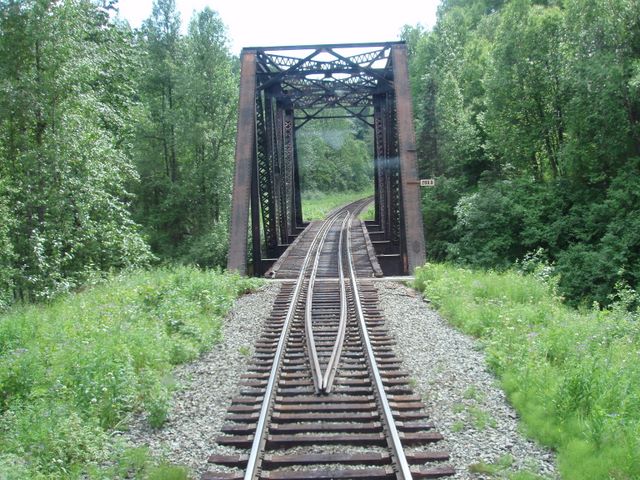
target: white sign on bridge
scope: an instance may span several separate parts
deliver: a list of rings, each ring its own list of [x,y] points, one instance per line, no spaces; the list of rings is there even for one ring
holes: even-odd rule
[[[431,178],[432,179],[421,179],[420,182],[420,186],[423,187],[431,187],[435,186],[435,179]]]

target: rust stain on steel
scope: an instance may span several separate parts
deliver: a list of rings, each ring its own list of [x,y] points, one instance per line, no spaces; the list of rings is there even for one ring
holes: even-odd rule
[[[256,109],[255,105],[256,85],[256,50],[243,50],[241,64],[240,90],[235,159],[235,168],[231,220],[230,245],[227,267],[229,271],[236,271],[244,276],[247,272],[247,250],[249,211],[253,158],[255,154],[255,121]]]
[[[406,45],[392,45],[391,53],[394,75],[394,86],[397,114],[397,123],[399,142],[400,165],[402,188],[402,204],[408,261],[408,273],[412,273],[415,268],[425,263],[426,259],[423,225],[423,221],[421,213],[421,198],[418,183],[416,145],[408,71],[407,52]]]
[[[382,43],[249,48],[242,51],[239,109],[228,269],[260,276],[295,239],[306,225],[302,220],[295,133],[309,121],[325,118],[357,118],[373,129],[375,141],[376,200],[377,240],[376,249],[386,273],[409,273],[426,260],[417,173],[417,164],[409,84],[406,46],[402,41]],[[252,255],[248,251],[247,240],[253,235]],[[247,260],[253,255],[253,269],[249,269]]]

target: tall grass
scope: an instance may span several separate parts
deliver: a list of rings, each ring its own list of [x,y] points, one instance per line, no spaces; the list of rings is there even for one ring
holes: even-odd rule
[[[579,311],[567,307],[554,294],[553,286],[532,275],[522,275],[516,272],[500,273],[468,270],[447,265],[428,264],[417,270],[415,284],[452,324],[481,339],[486,351],[488,361],[523,420],[527,432],[544,444],[557,449],[559,466],[563,478],[570,480],[640,479],[640,322],[637,315],[620,308],[609,310],[596,309]]]
[[[49,304],[16,308],[0,318],[0,479],[57,478],[118,478],[117,466],[146,465],[142,454],[132,455],[113,442],[109,432],[125,427],[130,414],[144,410],[152,426],[158,427],[165,421],[170,407],[170,396],[173,385],[171,370],[174,365],[193,359],[219,339],[222,319],[236,297],[255,285],[255,281],[211,271],[203,272],[193,268],[182,267],[152,271],[141,271],[120,275],[81,293],[67,296]],[[169,467],[158,467],[158,476]]]
[[[357,192],[331,192],[327,193],[323,192],[304,192],[302,198],[303,219],[306,221],[319,220],[324,219],[329,212],[338,207],[363,198],[368,197],[373,195],[373,189],[369,189]]]

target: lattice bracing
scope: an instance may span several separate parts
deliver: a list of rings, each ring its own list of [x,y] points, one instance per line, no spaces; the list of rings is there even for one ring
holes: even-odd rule
[[[321,119],[357,118],[372,128],[374,144],[372,155],[374,163],[375,221],[371,224],[374,247],[384,263],[382,268],[394,273],[406,273],[424,257],[424,247],[415,164],[416,160],[405,45],[401,42],[382,43],[248,48],[242,52],[240,101],[232,212],[231,245],[228,268],[246,272],[247,213],[245,209],[251,208],[253,267],[253,274],[262,274],[304,228],[296,140],[296,132],[310,121]],[[408,238],[406,224],[410,226],[412,238]]]

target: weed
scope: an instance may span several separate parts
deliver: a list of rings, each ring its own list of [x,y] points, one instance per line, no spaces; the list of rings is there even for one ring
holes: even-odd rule
[[[250,356],[251,352],[251,348],[250,347],[246,345],[243,345],[238,348],[238,352],[243,356],[246,357]]]
[[[640,324],[637,320],[637,313],[626,311],[636,298],[629,289],[619,288],[618,301],[610,310],[588,309],[576,310],[562,304],[555,291],[554,282],[548,280],[535,269],[532,275],[509,271],[501,273],[469,270],[444,264],[428,264],[417,270],[414,286],[424,294],[450,323],[477,337],[485,350],[486,358],[523,422],[526,432],[557,451],[560,472],[565,480],[624,478],[640,478],[640,441],[637,433],[640,429],[640,364],[637,360],[640,347]],[[494,425],[492,419],[485,413],[473,406],[468,413],[476,429]],[[538,478],[527,472],[520,472],[511,478]],[[476,400],[471,390],[464,394],[467,400]]]
[[[489,413],[475,406],[470,406],[467,411],[469,418],[475,428],[480,431],[486,429],[487,427],[496,428],[496,422]]]
[[[188,480],[188,473],[186,468],[178,466],[165,464],[154,468],[149,475],[149,480]]]
[[[483,462],[478,463],[470,464],[468,468],[469,472],[472,473],[484,474],[491,475],[495,475],[499,473],[501,469],[493,464],[487,464]]]
[[[544,477],[528,471],[519,471],[517,472],[511,473],[507,476],[509,480],[548,480]]]
[[[372,203],[370,206],[359,215],[359,218],[364,221],[371,221],[375,220],[375,207]]]
[[[512,465],[515,459],[511,455],[505,454],[500,457],[496,462],[488,464],[484,462],[481,462],[469,465],[469,472],[474,473],[489,475],[493,476],[500,475],[502,479],[504,477],[500,474],[504,474]],[[512,479],[511,475],[508,476]]]
[[[133,272],[120,275],[77,294],[57,299],[49,304],[18,307],[0,317],[0,472],[11,471],[9,478],[80,478],[84,472],[92,478],[127,477],[117,473],[118,469],[134,472],[147,469],[150,464],[142,451],[121,452],[109,431],[115,427],[122,428],[133,411],[145,410],[150,424],[158,429],[166,420],[175,383],[170,373],[174,364],[194,358],[219,339],[222,319],[236,296],[257,285],[256,281],[212,271],[203,272],[193,268],[179,268]]]
[[[474,386],[469,386],[463,393],[463,398],[464,398],[468,400],[474,400],[481,401],[484,397],[484,395]]]
[[[159,396],[151,399],[145,405],[148,412],[147,421],[152,428],[159,429],[165,424],[167,419],[168,419],[170,407],[170,402],[167,393],[160,393]]]
[[[512,455],[508,454],[503,454],[496,462],[496,464],[501,467],[505,469],[508,468],[512,466],[514,462],[514,458]]]
[[[150,461],[150,454],[148,448],[144,447],[128,448],[123,452],[118,462],[118,466],[121,472],[125,473],[127,477],[133,477],[137,478],[138,474],[148,468]]]
[[[456,433],[460,432],[464,430],[465,426],[464,422],[460,421],[455,421],[457,422],[454,422],[451,428],[451,431],[455,433]]]

